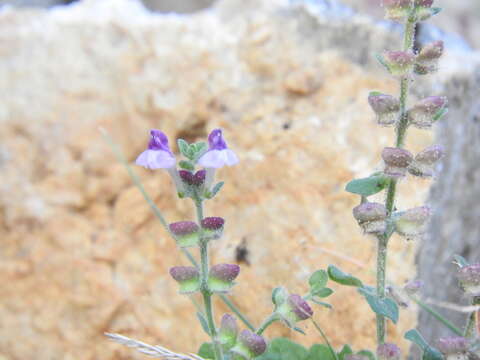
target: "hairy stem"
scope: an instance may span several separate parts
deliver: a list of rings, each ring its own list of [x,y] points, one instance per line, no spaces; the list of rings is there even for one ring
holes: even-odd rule
[[[408,126],[407,107],[407,100],[408,96],[410,79],[409,75],[404,75],[400,81],[400,111],[396,129],[396,138],[395,145],[400,148],[403,147]],[[377,295],[381,298],[385,298],[385,287],[386,271],[389,235],[386,233],[378,237],[377,260]],[[410,16],[405,25],[403,48],[404,51],[412,50],[416,24],[413,16]],[[389,183],[385,205],[389,217],[393,213],[395,206],[395,201],[397,185],[397,181],[393,178]],[[384,316],[377,314],[376,318],[377,330],[377,341],[379,345],[385,343],[386,337],[386,320]]]
[[[467,321],[467,324],[465,328],[465,330],[464,337],[469,338],[476,338],[477,334],[478,320],[477,315],[477,311],[474,311],[469,314]],[[480,296],[475,296],[472,300],[472,305],[480,305]]]
[[[268,327],[269,326],[276,321],[279,320],[277,315],[275,314],[271,314],[270,316],[265,319],[265,320],[259,327],[256,331],[256,334],[261,335]]]
[[[336,352],[334,350],[325,334],[322,330],[321,328],[313,318],[311,318],[311,320],[314,325],[314,326],[320,334],[324,340],[332,355],[335,360],[338,360],[338,356]]]
[[[208,286],[209,261],[208,246],[208,241],[204,238],[202,229],[200,231],[200,240],[199,244],[200,250],[200,268],[201,288],[200,288],[204,302],[205,312],[208,327],[214,348],[215,360],[223,360],[223,356],[221,347],[216,338],[217,336],[217,332],[214,320],[212,302],[211,298],[212,294]],[[198,225],[201,225],[203,218],[203,201],[198,197],[194,200],[197,216]]]

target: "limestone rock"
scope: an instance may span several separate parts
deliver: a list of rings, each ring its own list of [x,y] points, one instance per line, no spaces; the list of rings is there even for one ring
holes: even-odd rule
[[[223,127],[229,144],[240,156],[242,164],[219,172],[226,184],[221,194],[207,205],[206,214],[227,218],[225,238],[215,244],[213,262],[235,262],[236,247],[246,244],[249,264],[244,264],[232,298],[257,325],[271,310],[270,291],[282,283],[296,293],[305,290],[309,273],[333,263],[362,277],[368,284],[375,281],[369,269],[375,262],[374,242],[362,236],[350,213],[359,200],[343,191],[346,182],[380,167],[380,149],[393,143],[391,130],[377,127],[365,97],[371,89],[396,93],[396,83],[374,66],[371,54],[398,40],[396,35],[360,16],[333,20],[317,15],[304,5],[289,5],[284,1],[221,1],[214,10],[186,16],[152,14],[133,0],[86,0],[68,7],[48,10],[6,10],[0,13],[0,87],[3,105],[0,109],[0,208],[1,216],[0,289],[0,357],[50,359],[109,359],[144,358],[133,351],[108,342],[102,334],[108,330],[184,352],[195,351],[207,337],[197,322],[191,301],[177,294],[177,284],[167,275],[169,267],[186,263],[97,131],[100,126],[109,131],[131,161],[147,145],[149,128],[161,128],[173,138],[183,137],[190,141],[205,137],[212,128]],[[372,347],[375,328],[371,311],[355,291],[339,287],[331,300],[336,308],[330,312],[317,308],[315,314],[336,346],[348,341],[358,348]],[[175,198],[167,174],[136,169],[147,189],[170,222],[189,219],[193,215],[190,203]],[[413,273],[414,245],[395,238],[390,259],[391,280],[400,284]],[[424,84],[424,89],[446,89],[466,67],[457,63],[459,56],[453,53],[444,59],[448,71]],[[425,199],[428,182],[413,181],[404,191],[398,207],[417,206]],[[267,336],[288,335],[308,346],[321,339],[308,324],[306,337],[292,333],[279,326],[269,330]],[[403,313],[399,326],[391,327],[393,340],[406,347],[401,334],[414,325],[416,313],[410,310]],[[414,131],[409,146],[414,151],[431,144],[432,138],[427,132]],[[218,302],[217,317],[227,309]]]

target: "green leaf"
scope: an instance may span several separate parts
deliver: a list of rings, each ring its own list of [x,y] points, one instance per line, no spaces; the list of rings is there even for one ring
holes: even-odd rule
[[[283,287],[277,287],[273,289],[272,294],[272,303],[276,305],[277,306],[285,302],[288,296],[288,294],[287,290]]]
[[[206,143],[204,142],[199,142],[192,145],[191,146],[193,147],[194,159],[193,159],[195,162],[206,152],[208,147]]]
[[[370,360],[375,360],[376,358],[374,354],[371,351],[367,350],[362,350],[358,352],[357,353],[357,354],[368,358]]]
[[[265,353],[254,359],[259,360],[307,360],[308,353],[307,349],[300,345],[286,338],[274,338],[269,344],[267,349]]]
[[[177,142],[178,147],[181,154],[188,158],[189,158],[188,153],[189,155],[189,150],[190,146],[189,146],[188,142],[182,139],[178,139]]]
[[[332,309],[332,305],[328,303],[320,301],[314,298],[313,298],[309,299],[309,300],[316,304],[327,308]]]
[[[375,57],[380,64],[386,68],[386,70],[390,72],[390,69],[388,65],[385,61],[384,57],[380,54],[376,53],[378,54],[375,54]]]
[[[434,114],[433,119],[434,122],[439,120],[443,117],[448,113],[448,108],[446,107],[444,107],[440,109]]]
[[[296,331],[302,334],[302,335],[306,335],[305,331],[302,329],[298,327],[294,327],[292,328],[295,332]]]
[[[321,344],[315,344],[310,348],[308,356],[306,360],[336,360],[330,349],[329,349],[327,345]]]
[[[369,92],[369,97],[372,96],[376,96],[383,95],[383,93],[378,91],[373,91]]]
[[[203,358],[206,359],[214,359],[215,357],[213,345],[212,343],[203,343],[200,347],[198,351],[198,355]]]
[[[387,187],[389,183],[389,179],[384,176],[378,175],[368,177],[367,178],[355,179],[349,182],[346,186],[346,191],[364,196],[370,196],[375,194],[383,190]]]
[[[431,347],[429,347],[425,349],[422,357],[422,360],[444,360],[442,353],[435,348]]]
[[[454,256],[455,264],[459,266],[461,268],[470,265],[468,261],[463,257],[461,255],[455,254]]]
[[[348,355],[353,354],[353,350],[351,348],[348,344],[345,344],[341,350],[338,354],[338,356],[339,360],[344,360],[345,356]]]
[[[399,311],[398,306],[392,299],[388,298],[381,298],[379,297],[367,288],[358,288],[359,292],[365,297],[372,310],[377,314],[382,315],[392,320],[396,324],[398,320],[399,315]]]
[[[212,198],[220,191],[224,184],[223,180],[222,182],[217,183],[212,189],[210,193],[209,191],[206,195],[207,198],[210,199]]]
[[[201,312],[197,312],[196,314],[199,321],[203,329],[206,333],[206,334],[210,336],[210,333],[207,321],[205,317]]]
[[[326,286],[328,279],[328,275],[325,270],[317,270],[310,276],[309,280],[309,284],[312,288],[316,286],[320,287],[322,288]]]
[[[406,332],[404,338],[414,343],[420,347],[423,351],[422,360],[442,360],[443,356],[436,348],[432,347],[427,343],[423,337],[415,328]]]
[[[189,161],[188,161],[183,160],[179,162],[179,166],[183,169],[192,171],[193,170],[195,169],[194,165]]]
[[[324,298],[330,296],[334,292],[332,289],[323,287],[318,289],[312,288],[310,293],[314,296],[321,298]]]
[[[345,273],[341,270],[333,265],[329,265],[328,269],[327,270],[329,277],[332,281],[334,281],[343,285],[350,286],[360,287],[364,284],[357,278],[349,274]]]

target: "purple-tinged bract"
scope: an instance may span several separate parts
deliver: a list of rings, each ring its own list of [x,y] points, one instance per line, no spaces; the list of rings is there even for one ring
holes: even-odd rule
[[[377,356],[378,360],[399,360],[401,352],[398,346],[392,343],[385,343],[380,345],[379,345],[377,349]]]
[[[224,314],[221,319],[220,328],[218,332],[218,337],[221,344],[227,348],[230,348],[235,345],[238,333],[238,329],[237,322],[235,317],[229,314]]]
[[[448,337],[445,337],[438,339],[436,344],[439,351],[446,355],[460,355],[468,351],[469,347],[469,340],[463,337],[457,336],[452,336]]]
[[[161,168],[168,169],[175,167],[176,161],[169,147],[168,143],[168,139],[166,135],[159,130],[152,129],[150,133],[151,133],[151,138],[148,145],[148,148],[139,155],[136,160],[136,164],[144,167],[150,169],[157,169]]]
[[[185,235],[193,233],[198,231],[199,230],[199,226],[194,222],[190,221],[179,221],[181,222],[176,222],[169,225],[170,231],[175,235]]]
[[[222,228],[223,228],[225,222],[223,218],[219,217],[207,217],[202,220],[202,226],[204,229],[211,230],[218,230]]]
[[[228,282],[232,282],[238,275],[240,271],[240,267],[238,265],[234,264],[218,264],[211,267],[210,274],[211,276],[223,281]]]
[[[309,305],[300,295],[296,294],[291,294],[287,300],[287,301],[290,305],[292,308],[292,310],[298,318],[300,320],[305,320],[309,318],[313,315],[313,311]]]
[[[395,220],[395,229],[400,235],[404,236],[408,239],[412,239],[424,233],[426,229],[426,226],[431,215],[431,209],[427,206],[422,206],[420,207],[412,208],[400,214]]]
[[[394,179],[398,179],[404,177],[406,173],[408,167],[413,159],[413,155],[407,150],[401,148],[387,147],[382,151],[382,157],[385,163],[384,174],[389,177]]]
[[[386,228],[386,223],[387,211],[384,205],[379,203],[370,202],[366,202],[356,206],[353,210],[353,215],[357,222],[361,226],[365,233],[372,234],[381,234],[385,232]]]

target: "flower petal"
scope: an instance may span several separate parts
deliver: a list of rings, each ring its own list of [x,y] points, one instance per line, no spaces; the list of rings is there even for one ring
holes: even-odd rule
[[[165,151],[161,150],[146,150],[140,154],[136,160],[136,164],[144,167],[149,169],[170,168],[174,167],[176,162],[174,157],[169,153]]]

